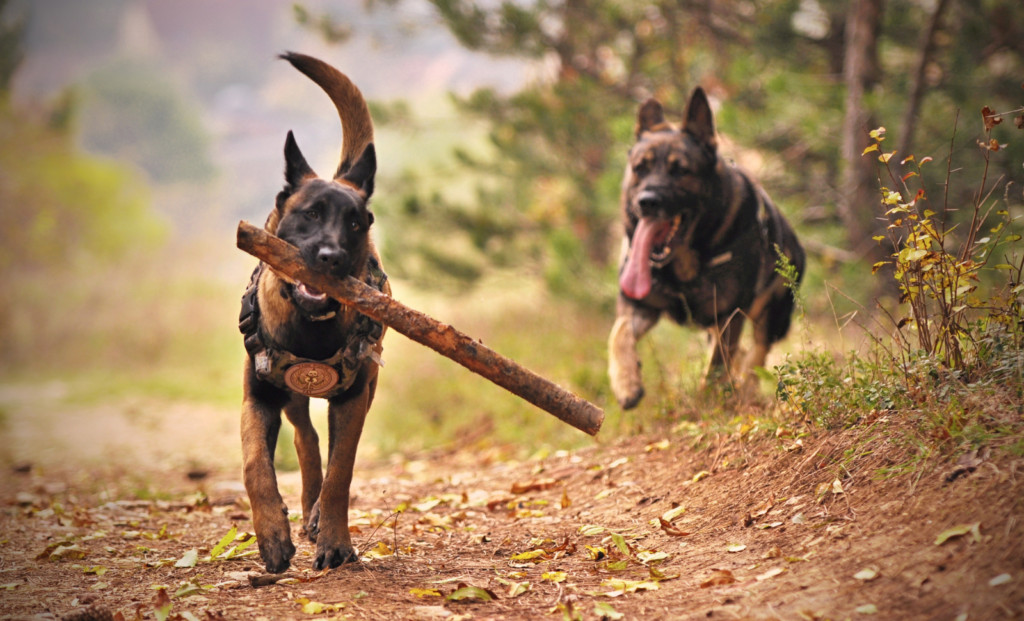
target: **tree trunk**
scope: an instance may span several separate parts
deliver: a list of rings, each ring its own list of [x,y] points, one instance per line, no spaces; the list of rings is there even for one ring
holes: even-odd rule
[[[919,113],[925,90],[925,73],[934,51],[935,45],[935,35],[940,26],[942,15],[949,4],[949,0],[939,0],[937,5],[922,35],[919,58],[910,91],[902,125],[899,129],[900,133],[900,140],[898,148],[898,157],[902,159],[910,155],[914,146],[914,134]]]
[[[871,113],[864,105],[864,93],[881,79],[881,73],[877,55],[877,47],[885,0],[852,0],[846,26],[846,44],[844,64],[844,81],[847,89],[845,117],[842,130],[842,154],[845,165],[843,173],[842,194],[838,207],[840,216],[847,230],[847,240],[851,250],[862,249],[871,242],[870,237],[877,234],[880,197],[878,187],[875,157],[860,155],[869,144],[868,132],[874,123]]]

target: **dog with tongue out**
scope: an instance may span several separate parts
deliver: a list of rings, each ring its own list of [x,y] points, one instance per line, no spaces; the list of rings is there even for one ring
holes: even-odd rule
[[[793,287],[798,285],[805,270],[805,254],[792,227],[760,186],[749,175],[720,157],[712,109],[704,90],[698,87],[691,96],[681,127],[666,121],[662,104],[651,98],[639,107],[635,144],[630,151],[622,187],[621,214],[625,230],[616,317],[609,339],[609,374],[613,392],[623,409],[634,408],[644,395],[636,342],[666,314],[678,324],[696,324],[709,332],[710,360],[702,378],[702,387],[708,380],[728,380],[748,391],[756,387],[754,368],[764,365],[770,347],[787,334],[795,304]],[[753,348],[745,361],[737,361],[740,334],[747,320],[753,325]],[[775,271],[781,255],[795,270],[795,281],[784,278]]]

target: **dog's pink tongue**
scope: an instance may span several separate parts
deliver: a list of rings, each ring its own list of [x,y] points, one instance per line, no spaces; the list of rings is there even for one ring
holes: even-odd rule
[[[656,238],[662,233],[664,228],[663,223],[647,218],[642,218],[637,225],[632,240],[627,261],[619,280],[620,287],[624,294],[633,299],[643,299],[648,295],[651,289],[651,272],[650,257]]]

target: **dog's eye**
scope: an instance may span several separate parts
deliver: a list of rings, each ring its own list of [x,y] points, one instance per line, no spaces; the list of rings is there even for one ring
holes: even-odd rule
[[[361,225],[360,223],[356,221],[352,221],[349,226],[350,228],[353,232],[357,232],[361,229]]]
[[[319,219],[319,215],[318,211],[314,209],[310,209],[305,211],[305,215],[307,219],[315,221]]]
[[[642,161],[633,166],[633,171],[635,175],[641,176],[646,174],[648,167],[646,161]]]
[[[673,176],[679,176],[683,175],[685,171],[681,164],[677,161],[673,161],[670,166],[669,173]]]

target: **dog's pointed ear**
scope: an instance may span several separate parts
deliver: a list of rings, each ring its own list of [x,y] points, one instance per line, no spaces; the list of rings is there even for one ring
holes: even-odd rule
[[[699,142],[708,146],[713,149],[717,148],[717,140],[713,115],[709,101],[704,90],[698,86],[691,96],[686,112],[683,130]]]
[[[337,177],[345,180],[351,183],[360,189],[368,200],[372,194],[374,189],[374,179],[377,165],[376,160],[375,148],[373,143],[369,143],[352,166],[345,172]]]
[[[639,108],[636,128],[635,133],[637,139],[645,132],[664,128],[665,124],[664,112],[662,104],[657,100],[653,98],[649,98]]]
[[[288,185],[292,188],[296,188],[305,180],[316,175],[307,162],[300,150],[295,139],[292,131],[289,131],[287,135],[284,149],[285,163],[285,178]]]

